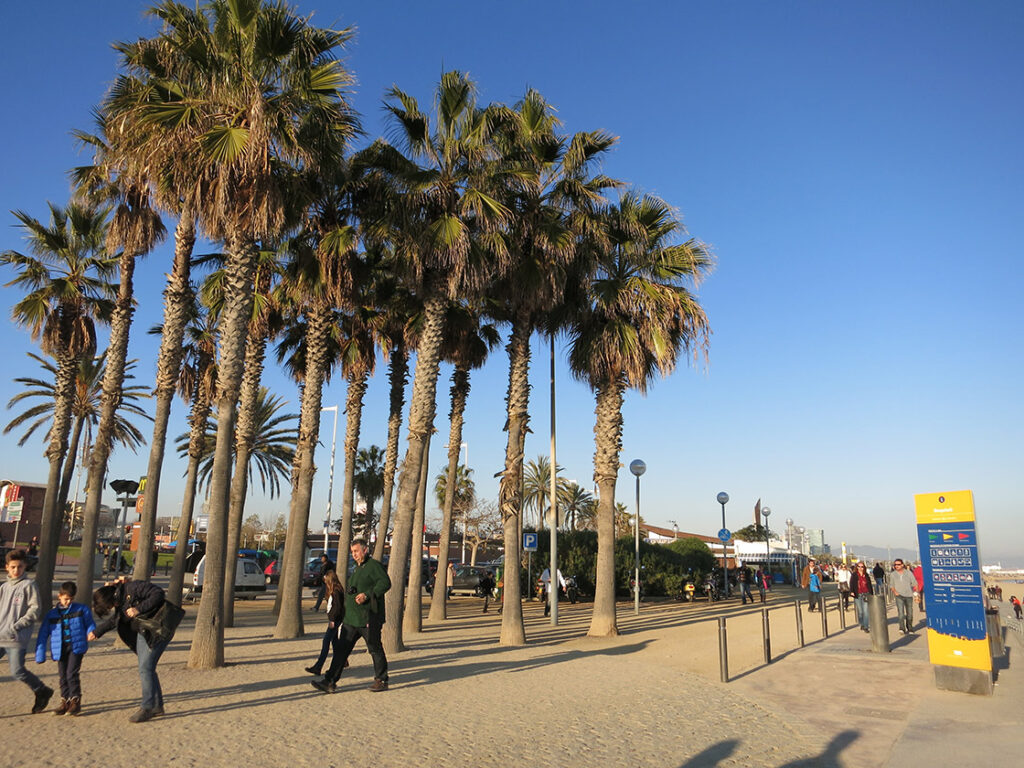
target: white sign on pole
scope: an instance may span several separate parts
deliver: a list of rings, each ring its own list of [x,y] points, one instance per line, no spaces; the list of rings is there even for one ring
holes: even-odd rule
[[[17,500],[8,504],[7,509],[7,522],[18,522],[22,519],[23,509],[23,500]]]

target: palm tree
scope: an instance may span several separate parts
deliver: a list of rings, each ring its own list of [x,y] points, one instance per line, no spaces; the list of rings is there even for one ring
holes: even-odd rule
[[[260,387],[253,411],[254,435],[248,455],[249,460],[243,470],[248,475],[248,483],[252,483],[255,476],[259,480],[261,490],[272,499],[281,494],[281,482],[289,478],[291,465],[294,458],[297,429],[292,423],[298,420],[298,415],[290,413],[279,413],[287,404],[283,398],[271,394],[266,387]],[[202,450],[199,459],[198,482],[199,488],[209,488],[214,467],[217,416],[215,407],[205,427]],[[191,432],[180,434],[176,439],[177,450],[180,457],[188,456],[191,437]]]
[[[48,226],[20,210],[14,213],[25,233],[31,256],[13,250],[4,252],[1,262],[12,267],[18,274],[5,285],[25,288],[28,293],[13,306],[12,317],[18,325],[28,328],[33,341],[40,342],[42,351],[56,361],[53,421],[45,454],[49,462],[49,472],[41,519],[41,544],[35,580],[44,599],[49,601],[63,514],[58,506],[62,464],[67,454],[76,376],[82,359],[93,354],[96,344],[96,320],[106,321],[110,317],[112,288],[107,281],[117,263],[106,252],[107,216],[110,210],[73,202],[63,209],[49,203],[50,218]]]
[[[109,251],[121,250],[118,257],[119,284],[111,318],[101,413],[89,461],[81,545],[83,552],[95,551],[98,523],[117,410],[122,398],[122,390],[132,319],[135,310],[134,289],[135,260],[148,253],[166,234],[158,212],[151,206],[151,192],[146,180],[135,175],[118,150],[118,136],[127,128],[122,122],[101,110],[97,117],[99,133],[84,140],[94,150],[93,165],[73,170],[72,175],[77,184],[78,196],[94,202],[110,202],[113,206],[113,214],[107,234]],[[92,589],[94,558],[80,558],[78,572],[78,587],[86,593]],[[81,139],[87,134],[79,133]]]
[[[383,495],[385,454],[383,450],[374,444],[358,451],[355,463],[354,486],[356,493],[365,503],[365,512],[361,515],[356,515],[354,521],[354,529],[358,537],[368,541],[374,525],[375,515],[374,507],[377,501]]]
[[[206,444],[206,431],[217,379],[216,364],[216,324],[209,312],[194,301],[191,308],[192,319],[185,329],[182,365],[178,382],[178,393],[185,401],[190,403],[188,457],[185,488],[167,597],[176,604],[180,604],[183,586],[187,552],[198,485],[199,467]]]
[[[491,293],[502,299],[497,316],[511,325],[507,347],[509,370],[507,397],[507,438],[505,468],[499,485],[499,502],[503,523],[506,562],[519,562],[521,549],[523,461],[529,418],[529,392],[530,336],[545,314],[561,302],[569,266],[580,233],[587,230],[593,208],[602,201],[601,191],[618,183],[601,175],[590,176],[592,167],[617,139],[603,132],[578,133],[569,138],[558,133],[559,123],[551,106],[533,89],[511,110],[504,111],[499,136],[505,170],[507,206],[514,211],[509,233],[512,266]],[[526,641],[520,601],[507,601],[502,615],[501,644],[518,646]],[[505,595],[520,595],[519,570],[511,567],[505,571]]]
[[[279,250],[265,247],[260,249],[258,260],[249,333],[246,341],[245,358],[237,413],[234,468],[231,483],[226,549],[228,561],[233,561],[237,554],[248,487],[250,454],[258,427],[257,421],[261,392],[261,383],[268,341],[280,324],[280,314],[274,298],[274,284],[281,272]],[[206,279],[201,290],[204,301],[216,319],[223,307],[224,287],[224,270],[219,268]],[[225,628],[233,626],[234,593],[236,569],[225,568],[223,619]],[[209,258],[223,262],[222,254],[215,254]]]
[[[559,501],[564,510],[570,531],[588,527],[586,521],[594,503],[593,496],[574,481],[567,481],[564,498]]]
[[[595,458],[595,480],[599,489],[598,528],[598,551],[594,610],[588,634],[598,636],[616,635],[614,567],[615,495],[622,427],[622,404],[627,387],[644,392],[653,375],[671,373],[681,349],[706,348],[709,329],[704,311],[685,285],[696,282],[711,270],[712,258],[705,244],[693,239],[680,243],[673,242],[684,231],[680,221],[662,200],[629,192],[605,212],[602,240],[594,246],[595,261],[584,297],[571,326],[570,366],[576,376],[590,383],[596,395]]]
[[[150,147],[154,155],[172,143],[192,153],[187,167],[201,169],[198,178],[206,193],[200,198],[199,221],[208,236],[227,243],[226,287],[220,334],[217,397],[218,424],[209,519],[206,581],[189,659],[190,667],[209,668],[223,665],[223,593],[232,451],[235,443],[235,411],[244,365],[244,351],[252,305],[258,240],[283,236],[285,199],[298,183],[288,164],[310,173],[335,163],[356,125],[343,93],[352,78],[334,55],[352,35],[349,30],[318,29],[281,2],[272,4],[257,0],[215,0],[194,11],[173,2],[163,2],[152,11],[165,21],[159,40],[167,49],[164,77],[151,79],[150,99],[137,105],[138,122],[149,126]],[[176,45],[179,39],[189,39],[189,45]]]
[[[547,456],[539,455],[536,461],[528,461],[525,466],[523,486],[523,510],[532,510],[536,516],[539,530],[543,530],[546,520],[550,522],[550,492],[551,472],[550,461]],[[566,495],[567,481],[557,474],[563,471],[564,467],[558,466],[556,470],[556,496],[560,506],[564,509]]]
[[[105,369],[105,354],[97,358],[82,358],[75,381],[75,390],[72,412],[73,422],[67,458],[63,467],[58,508],[65,511],[71,481],[82,436],[86,436],[84,455],[88,455],[92,442],[92,430],[99,421],[101,401],[101,385]],[[2,431],[6,434],[27,424],[27,430],[17,444],[22,447],[40,426],[52,424],[55,407],[57,368],[53,363],[33,353],[26,353],[39,364],[50,378],[19,377],[13,381],[28,388],[11,398],[7,405],[9,409],[21,402],[38,398],[42,400],[15,417]],[[150,396],[148,387],[135,385],[123,388],[123,401],[116,415],[114,441],[136,452],[138,447],[146,442],[144,435],[126,416],[136,416],[153,420],[136,402]],[[133,360],[126,364],[125,381],[135,379],[130,372],[137,361]]]
[[[492,114],[476,108],[475,85],[461,72],[444,73],[436,91],[434,116],[421,111],[415,99],[397,88],[390,89],[385,105],[394,131],[407,155],[380,141],[371,148],[375,167],[395,185],[399,199],[388,210],[390,228],[380,234],[393,244],[400,272],[408,288],[422,297],[424,310],[410,409],[407,448],[400,478],[389,570],[392,583],[404,585],[409,561],[413,520],[425,446],[431,431],[443,337],[444,315],[450,298],[478,291],[505,257],[504,245],[498,228],[509,213],[488,191],[490,165]],[[404,596],[400,593],[387,602],[383,645],[392,653],[403,650],[402,631]],[[377,227],[376,220],[369,225],[372,235]]]
[[[444,478],[445,498],[437,500],[443,512],[439,544],[439,551],[447,562],[456,497],[458,464],[462,442],[464,415],[470,389],[470,370],[482,367],[488,355],[499,344],[499,334],[493,325],[482,322],[482,313],[463,303],[455,303],[450,308],[447,326],[445,358],[454,364],[450,394],[451,407],[449,416],[448,463]],[[439,565],[434,589],[431,595],[430,621],[437,622],[446,619],[447,587],[447,569]],[[446,493],[449,488],[454,491],[450,494]]]

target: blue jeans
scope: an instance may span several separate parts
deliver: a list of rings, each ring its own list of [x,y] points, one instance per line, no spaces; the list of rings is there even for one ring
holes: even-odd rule
[[[147,709],[162,708],[164,704],[161,686],[156,671],[157,664],[167,645],[165,641],[156,642],[151,649],[141,632],[137,639],[136,649],[142,692],[142,708]]]
[[[867,602],[867,593],[860,593],[855,598],[855,605],[857,618],[861,628],[865,629],[869,629],[869,610]]]
[[[913,616],[913,596],[905,596],[897,595],[896,600],[898,615],[898,621],[900,628],[908,632],[912,632]]]
[[[0,658],[5,652],[8,657],[11,676],[15,679],[24,683],[34,692],[45,686],[41,680],[25,668],[25,663],[26,649],[19,646],[14,647],[0,647]]]

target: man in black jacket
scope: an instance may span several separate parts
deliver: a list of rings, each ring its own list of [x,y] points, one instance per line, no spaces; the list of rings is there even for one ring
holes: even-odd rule
[[[326,591],[324,583],[324,578],[329,571],[335,570],[335,563],[331,561],[327,554],[323,553],[320,557],[320,563],[318,575],[317,588],[315,594],[316,602],[313,608],[313,612],[318,612],[321,605],[326,595]]]

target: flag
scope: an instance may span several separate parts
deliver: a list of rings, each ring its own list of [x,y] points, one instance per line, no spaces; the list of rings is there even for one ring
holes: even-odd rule
[[[942,535],[943,541],[951,540],[953,539],[953,535],[951,534],[947,534],[943,533]]]

